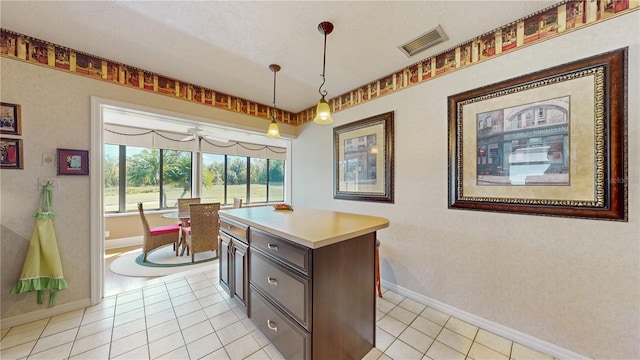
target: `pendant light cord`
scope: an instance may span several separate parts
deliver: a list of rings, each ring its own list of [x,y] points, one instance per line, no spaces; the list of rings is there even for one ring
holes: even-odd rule
[[[281,68],[279,65],[275,64],[271,64],[269,67],[273,74],[274,79],[273,80],[273,110],[272,115],[271,117],[272,121],[276,121],[277,117],[276,98],[276,74]]]
[[[323,98],[329,93],[325,90],[321,90],[324,85],[326,80],[325,78],[326,58],[326,54],[327,34],[325,30],[324,35],[324,41],[323,62],[323,66],[322,75],[323,81],[319,88],[319,92],[320,94]]]
[[[272,120],[274,120],[275,121],[277,117],[276,112],[276,72],[277,72],[274,68],[273,72],[274,76],[273,96],[273,109]]]

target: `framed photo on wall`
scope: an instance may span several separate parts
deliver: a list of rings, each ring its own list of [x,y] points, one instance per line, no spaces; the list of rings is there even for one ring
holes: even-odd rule
[[[22,139],[4,138],[0,138],[0,169],[23,169],[23,152]]]
[[[449,137],[449,208],[610,220],[627,221],[627,96],[627,49],[624,48],[454,95],[448,97]]]
[[[0,105],[0,133],[4,134],[15,135],[21,135],[21,106],[16,104],[12,104],[1,102]]]
[[[334,128],[334,199],[372,201],[393,203],[393,112],[389,112]]]
[[[88,151],[84,150],[62,149],[57,149],[58,168],[57,175],[89,175]]]

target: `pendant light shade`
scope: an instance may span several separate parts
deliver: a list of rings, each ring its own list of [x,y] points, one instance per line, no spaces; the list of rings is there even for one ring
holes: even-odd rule
[[[281,68],[278,64],[274,64],[269,65],[269,69],[273,72],[274,76],[273,87],[274,85],[273,96],[273,107],[271,115],[271,124],[270,122],[266,136],[272,138],[280,138],[280,135],[278,125],[276,121],[277,117],[276,100],[276,74]]]
[[[272,138],[278,138],[280,137],[279,128],[275,120],[272,120],[270,124],[269,125],[268,130],[266,136]]]
[[[316,116],[313,121],[318,124],[331,124],[333,121],[330,111],[330,107],[328,103],[325,99],[326,94],[327,96],[327,91],[322,89],[325,83],[326,51],[326,42],[327,36],[332,32],[333,28],[333,24],[329,22],[323,22],[318,25],[318,31],[324,35],[324,47],[323,64],[323,68],[322,75],[323,81],[319,88],[319,92],[321,96],[321,98],[317,106],[316,112]]]
[[[316,116],[313,121],[318,124],[331,124],[333,121],[330,111],[330,107],[328,103],[323,96],[319,102],[316,109]]]

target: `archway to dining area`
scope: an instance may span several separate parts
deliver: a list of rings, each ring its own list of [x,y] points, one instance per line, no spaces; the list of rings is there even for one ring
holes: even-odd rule
[[[121,285],[114,281],[109,270],[110,258],[120,256],[139,247],[141,243],[141,227],[138,213],[124,207],[123,211],[107,213],[105,197],[105,160],[108,155],[104,145],[112,142],[110,138],[108,143],[105,128],[115,129],[132,128],[129,124],[135,124],[135,132],[142,128],[153,132],[156,136],[150,140],[150,148],[163,147],[162,142],[170,134],[174,139],[171,143],[180,146],[191,146],[184,143],[201,145],[201,141],[180,141],[189,135],[189,130],[195,127],[213,129],[217,135],[217,140],[207,142],[216,145],[226,146],[230,144],[240,151],[261,151],[271,157],[282,156],[284,165],[284,176],[282,190],[282,200],[290,198],[290,155],[291,143],[290,139],[270,139],[261,134],[217,124],[212,124],[202,119],[97,97],[92,97],[91,150],[90,157],[91,183],[91,304],[98,304],[108,290],[112,294],[114,285],[126,289],[133,283],[139,283],[141,279],[121,281]],[[201,157],[193,155],[194,163],[192,169],[193,184],[200,184],[202,180],[202,170]],[[147,214],[160,223],[168,223],[176,220],[161,219],[160,215],[173,209],[158,206]],[[199,194],[200,188],[192,186],[194,190],[190,195]],[[232,206],[234,194],[229,194],[229,206]],[[240,153],[249,160],[250,153]],[[200,154],[200,146],[193,154]],[[283,154],[276,154],[279,150]],[[114,113],[119,115],[114,118]]]

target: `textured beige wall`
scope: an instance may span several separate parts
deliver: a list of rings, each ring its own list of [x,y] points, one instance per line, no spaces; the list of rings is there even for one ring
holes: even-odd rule
[[[531,46],[354,108],[334,114],[334,126],[306,125],[294,144],[292,165],[295,170],[293,185],[293,204],[382,216],[390,218],[390,227],[380,231],[382,278],[416,293],[591,358],[608,359],[639,359],[640,316],[640,144],[639,83],[640,79],[639,36],[640,10],[630,14]],[[629,223],[482,212],[447,209],[448,147],[447,96],[629,45],[629,126]],[[395,111],[395,204],[380,204],[332,199],[333,184],[322,174],[332,174],[332,128],[391,110]]]
[[[142,227],[139,215],[137,214],[132,215],[113,217],[105,217],[105,230],[110,234],[106,238],[106,242],[115,239],[137,236],[141,236],[143,234]],[[150,220],[149,215],[147,220]]]
[[[142,226],[139,213],[135,212],[135,213],[124,215],[111,216],[105,217],[105,231],[109,231],[109,237],[105,239],[107,242],[111,240],[143,235]],[[145,215],[150,225],[150,226],[167,225],[177,223],[177,220],[161,218],[161,214],[157,213],[147,213],[145,210]]]
[[[24,170],[9,170],[0,172],[0,222],[2,226],[0,295],[1,307],[0,315],[3,319],[43,309],[47,306],[36,304],[36,293],[15,295],[9,293],[11,286],[19,277],[35,221],[32,215],[38,207],[39,196],[38,177],[56,177],[59,185],[53,192],[54,225],[61,255],[63,268],[69,288],[57,294],[57,305],[90,299],[90,176],[56,176],[56,168],[52,166],[43,166],[42,154],[55,154],[57,148],[83,149],[90,150],[91,96],[95,96],[199,117],[212,122],[227,124],[246,129],[264,131],[269,123],[264,120],[129,88],[10,59],[0,56],[0,97],[3,102],[22,104],[22,133],[24,156]],[[285,125],[280,125],[281,134],[295,134],[297,128]]]

